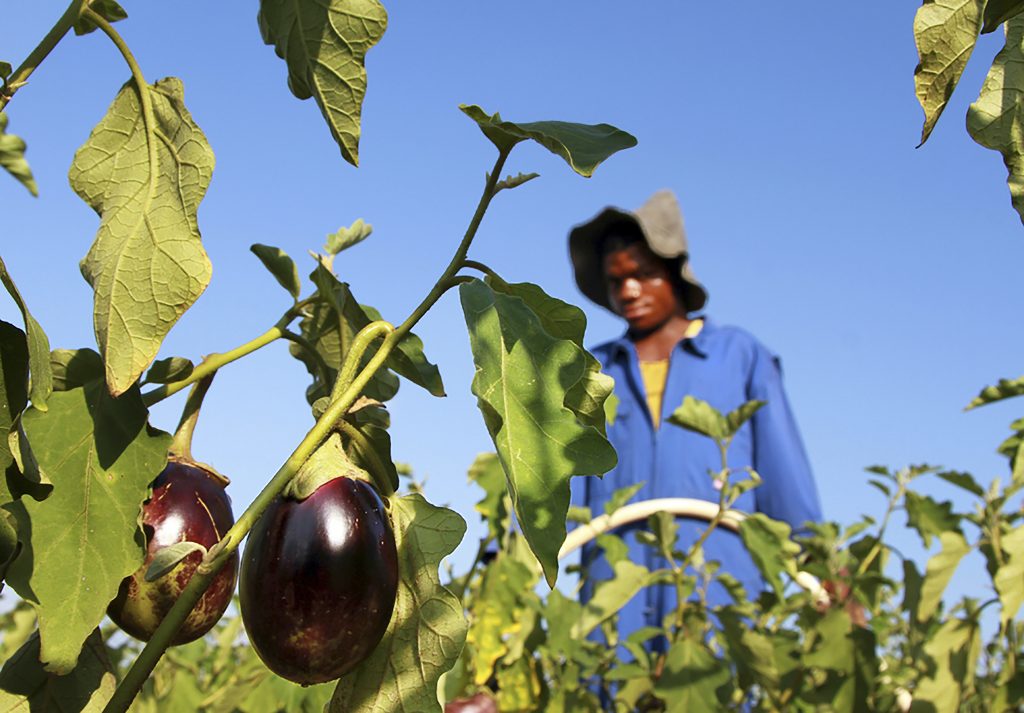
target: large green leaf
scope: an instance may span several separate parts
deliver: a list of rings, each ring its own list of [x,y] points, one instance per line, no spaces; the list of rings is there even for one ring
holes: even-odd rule
[[[493,674],[495,663],[509,652],[509,642],[520,630],[525,619],[520,598],[524,592],[531,590],[538,578],[528,566],[507,555],[500,554],[486,569],[472,608],[472,618],[466,640],[473,653],[473,665],[474,683],[479,686],[485,685]]]
[[[1024,376],[1013,379],[1000,379],[996,385],[985,387],[965,408],[965,410],[970,410],[977,407],[1014,397],[1024,395]]]
[[[972,53],[982,24],[982,14],[986,0],[926,0],[917,11],[914,22],[914,34],[920,60],[914,75],[917,97],[925,113],[925,119],[921,137],[921,145],[927,140],[953,92]]]
[[[31,378],[29,397],[37,409],[46,410],[48,397],[52,391],[52,378],[50,364],[50,350],[49,341],[41,326],[30,313],[21,295],[2,260],[0,260],[0,279],[21,311],[26,330],[29,358],[29,367]]]
[[[196,214],[213,172],[214,157],[205,137],[185,107],[180,79],[168,78],[140,89],[132,79],[121,90],[106,114],[76,154],[69,175],[73,190],[100,215],[101,223],[95,241],[80,267],[94,290],[94,330],[106,367],[107,383],[113,395],[124,393],[155,357],[165,335],[208,286],[212,268],[201,243]]]
[[[485,135],[502,151],[508,151],[516,144],[525,140],[533,140],[565,160],[574,171],[583,177],[590,177],[599,165],[616,152],[635,146],[637,142],[635,137],[613,126],[606,124],[591,125],[559,121],[520,122],[516,123],[502,120],[499,114],[489,115],[477,105],[460,105],[460,109],[478,124]]]
[[[972,549],[960,532],[950,531],[942,533],[939,537],[942,548],[940,552],[929,559],[921,588],[917,612],[917,620],[923,622],[930,618],[937,608],[944,591],[961,560]]]
[[[0,320],[0,375],[2,379],[0,386],[0,494],[8,487],[3,481],[3,476],[8,467],[15,461],[8,440],[8,435],[15,426],[16,420],[27,405],[28,397],[28,352],[24,331]],[[0,505],[10,498],[0,496]]]
[[[9,121],[6,113],[0,111],[0,166],[13,176],[17,180],[34,196],[38,196],[38,187],[28,164],[24,157],[26,146],[25,141],[18,136],[5,132]]]
[[[913,491],[907,491],[905,501],[908,521],[908,525],[919,533],[925,547],[931,547],[932,537],[938,537],[947,532],[960,532],[960,515],[954,512],[952,503],[948,501],[937,502],[931,497],[919,494]]]
[[[146,422],[147,414],[137,387],[114,400],[98,380],[83,387],[52,395],[48,413],[31,408],[22,419],[42,471],[54,483],[51,495],[41,503],[27,497],[5,507],[16,516],[19,533],[31,533],[8,573],[8,581],[18,594],[36,607],[40,621],[42,656],[48,671],[60,674],[73,670],[84,640],[101,620],[109,602],[116,596],[121,581],[141,565],[144,553],[139,509],[148,494],[148,487],[164,466],[171,436],[151,430]]]
[[[667,713],[714,713],[723,710],[723,703],[717,692],[719,688],[724,688],[732,680],[728,665],[713,654],[703,642],[684,637],[673,643],[666,656],[663,673],[656,683],[654,689],[655,694],[665,702]]]
[[[0,711],[67,712],[99,713],[110,699],[117,685],[117,681],[110,664],[100,631],[96,630],[89,635],[77,664],[63,676],[46,671],[40,662],[40,638],[36,632],[4,665],[0,673]]]
[[[967,128],[973,139],[983,146],[1001,153],[1008,172],[1008,184],[1013,206],[1024,221],[1024,112],[1024,97],[1020,90],[1024,83],[1024,17],[1017,16],[1007,22],[1007,34],[1004,48],[997,54],[989,71],[977,100],[968,109]]]
[[[477,279],[459,287],[476,369],[472,387],[504,468],[518,521],[550,584],[554,583],[558,572],[557,554],[566,534],[565,522],[570,496],[569,480],[572,475],[599,475],[611,469],[616,463],[615,451],[601,433],[573,408],[569,396],[580,381],[591,376],[585,351],[571,340],[554,338],[544,330],[541,320],[523,300],[492,289]]]
[[[264,41],[275,46],[276,54],[287,62],[288,70],[288,84],[293,94],[300,99],[314,97],[345,159],[354,165],[358,165],[361,108],[367,84],[364,62],[366,53],[382,38],[387,25],[387,14],[382,4],[376,0],[261,0],[258,19]]]
[[[83,386],[90,382],[104,377],[104,370],[102,359],[98,353],[91,349],[85,348],[77,350],[61,349],[54,350],[50,356],[50,365],[52,370],[54,387],[55,391],[66,391]]]
[[[937,630],[922,649],[926,673],[918,680],[913,690],[911,713],[955,713],[959,711],[962,691],[970,688],[981,647],[979,630],[976,623],[968,620],[949,619]]]
[[[593,596],[583,608],[581,617],[573,631],[574,635],[580,638],[586,637],[603,622],[613,616],[647,585],[650,573],[646,568],[627,560],[614,563],[614,576],[597,584]]]
[[[582,310],[577,307],[545,293],[541,287],[531,283],[506,283],[497,277],[487,277],[486,282],[493,290],[520,298],[538,317],[544,330],[553,338],[570,340],[582,350],[586,364],[585,375],[567,392],[565,404],[576,413],[583,423],[597,428],[603,435],[606,431],[606,401],[613,393],[614,383],[612,378],[601,371],[600,363],[585,348],[583,343],[586,324],[586,318]]]
[[[755,564],[781,600],[785,598],[785,583],[780,576],[784,572],[794,579],[797,574],[796,556],[800,553],[800,546],[791,540],[791,527],[785,522],[773,520],[761,513],[754,513],[740,523],[739,532]]]
[[[465,521],[454,511],[432,505],[417,494],[391,499],[390,512],[398,549],[400,578],[394,613],[383,638],[371,655],[354,670],[340,680],[328,709],[337,713],[427,713],[440,710],[437,695],[437,685],[441,675],[453,666],[463,647],[467,627],[462,605],[458,598],[440,584],[437,565],[460,544],[466,528]]]
[[[1018,610],[1024,602],[1024,525],[1018,525],[1015,529],[1002,537],[1001,546],[1008,560],[998,569],[994,578],[994,584],[999,596],[1002,609],[1001,618],[1003,622],[1012,621]]]
[[[987,0],[984,9],[984,21],[982,32],[987,33],[994,31],[999,25],[1024,11],[1024,0]]]

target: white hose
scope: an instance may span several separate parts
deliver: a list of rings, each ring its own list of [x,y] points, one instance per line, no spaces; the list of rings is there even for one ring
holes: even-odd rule
[[[679,517],[697,518],[710,521],[719,513],[719,507],[715,504],[704,500],[689,498],[661,498],[632,503],[616,510],[610,515],[605,514],[593,519],[588,523],[579,526],[568,534],[559,552],[558,558],[562,560],[600,535],[624,525],[645,520],[655,513],[666,512]],[[796,583],[809,592],[817,604],[828,604],[829,596],[816,577],[808,572],[800,571],[795,578]],[[734,532],[738,531],[739,525],[746,517],[745,513],[735,510],[727,510],[719,525]]]

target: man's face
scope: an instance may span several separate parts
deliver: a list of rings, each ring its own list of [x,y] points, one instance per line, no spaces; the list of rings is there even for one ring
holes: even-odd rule
[[[685,316],[685,309],[676,291],[666,263],[640,241],[607,252],[603,260],[604,277],[609,300],[615,312],[626,320],[631,332],[643,334],[656,331],[667,323],[674,316]]]

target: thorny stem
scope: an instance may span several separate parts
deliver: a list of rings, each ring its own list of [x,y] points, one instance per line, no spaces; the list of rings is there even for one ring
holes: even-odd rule
[[[204,377],[194,384],[188,397],[177,429],[170,448],[170,453],[183,460],[193,460],[191,445],[195,428],[203,401],[216,373],[212,372]]]
[[[162,656],[176,633],[214,577],[240,545],[257,520],[282,491],[357,399],[369,381],[384,364],[393,349],[446,291],[448,283],[461,266],[488,206],[496,191],[497,177],[504,164],[510,149],[500,151],[470,224],[451,261],[429,293],[402,324],[387,336],[379,349],[343,393],[331,403],[282,466],[217,545],[210,550],[174,604],[132,665],[104,709],[104,713],[125,713]],[[193,373],[190,383],[243,355],[235,353],[246,348],[248,353],[282,336],[285,327],[294,315],[291,309],[278,324],[259,338],[229,353],[205,360]],[[164,393],[146,403],[153,403],[170,394]],[[205,366],[205,373],[195,376]]]
[[[26,84],[30,76],[71,29],[87,7],[86,0],[73,0],[59,19],[42,40],[8,78],[0,91],[0,111],[3,110],[20,87]]]

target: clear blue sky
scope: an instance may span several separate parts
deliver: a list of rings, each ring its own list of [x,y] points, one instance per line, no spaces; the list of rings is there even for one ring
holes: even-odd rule
[[[285,86],[285,66],[259,38],[255,3],[126,1],[130,19],[118,25],[150,81],[173,74],[183,79],[187,104],[217,153],[217,170],[198,217],[215,275],[205,295],[172,332],[161,355],[200,356],[244,343],[272,325],[289,301],[247,249],[254,242],[282,246],[306,275],[326,234],[361,217],[375,226],[373,238],[340,256],[335,266],[359,298],[399,322],[434,283],[468,222],[495,151],[456,105],[473,102],[513,120],[555,119],[612,123],[636,135],[639,146],[611,159],[586,181],[540,147],[524,144],[513,153],[509,171],[538,171],[542,178],[496,199],[471,253],[512,281],[529,280],[587,310],[591,344],[619,334],[618,320],[583,301],[570,276],[566,231],[608,203],[634,208],[659,187],[677,191],[686,217],[696,274],[710,290],[709,315],[750,330],[783,357],[787,386],[815,469],[827,517],[850,523],[864,511],[881,515],[881,498],[867,485],[863,466],[929,462],[974,473],[983,483],[1007,470],[994,450],[1023,405],[1011,402],[966,414],[960,410],[982,386],[1024,370],[1019,267],[1024,261],[1024,229],[1010,205],[1001,158],[971,142],[963,117],[1002,38],[986,36],[929,145],[916,150],[922,115],[914,97],[912,20],[917,4],[908,0],[857,5],[744,3],[730,14],[714,3],[520,2],[387,2],[391,27],[369,55],[360,169],[344,164],[314,103],[295,101]],[[99,220],[69,189],[66,176],[71,159],[129,74],[112,45],[97,33],[65,40],[9,105],[10,131],[25,138],[42,197],[33,199],[11,179],[0,175],[2,255],[54,347],[92,346],[91,293],[78,270]],[[312,423],[303,395],[308,374],[281,342],[221,371],[208,399],[193,450],[233,479],[231,491],[239,511],[279,466]],[[472,529],[456,560],[464,563],[479,531],[464,473],[476,454],[491,447],[471,394],[472,362],[458,300],[451,294],[417,328],[442,372],[450,396],[438,401],[406,383],[392,405],[394,454],[427,480],[428,497],[463,512]],[[63,9],[61,1],[4,2],[0,59],[18,64]],[[157,425],[173,430],[181,398],[155,411]],[[961,497],[936,482],[925,488],[939,497]],[[17,322],[14,305],[6,304],[4,318]]]

